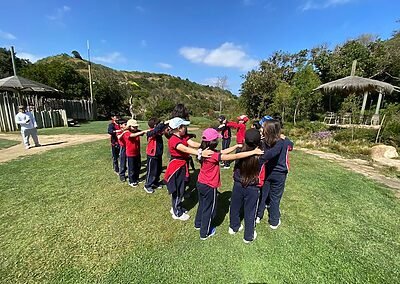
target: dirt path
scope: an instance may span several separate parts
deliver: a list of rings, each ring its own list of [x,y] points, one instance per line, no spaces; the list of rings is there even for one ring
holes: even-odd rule
[[[22,143],[5,149],[0,150],[0,164],[23,156],[32,155],[50,150],[79,144],[84,143],[90,141],[95,141],[104,139],[108,139],[109,136],[107,134],[87,135],[69,135],[64,134],[60,135],[39,135],[39,140],[42,146],[43,147],[34,147],[27,150],[24,147]],[[17,141],[21,141],[21,136],[16,134],[0,134],[0,138]]]
[[[337,154],[323,152],[321,151],[303,148],[296,148],[296,149],[319,157],[323,159],[331,160],[336,162],[342,166],[353,171],[361,174],[371,179],[387,186],[391,188],[396,190],[395,195],[400,199],[400,180],[395,178],[388,177],[382,174],[375,168],[371,166],[369,162],[361,159],[348,159],[341,156]]]

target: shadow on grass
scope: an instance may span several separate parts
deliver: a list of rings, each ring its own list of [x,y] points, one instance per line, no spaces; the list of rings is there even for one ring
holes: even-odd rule
[[[215,226],[219,226],[224,222],[225,218],[228,214],[230,205],[230,200],[232,193],[232,191],[225,191],[217,195],[217,206],[216,217],[215,217],[213,222]]]
[[[42,143],[40,147],[52,146],[62,144],[67,142],[65,141],[61,141],[57,142],[55,142],[43,144]]]

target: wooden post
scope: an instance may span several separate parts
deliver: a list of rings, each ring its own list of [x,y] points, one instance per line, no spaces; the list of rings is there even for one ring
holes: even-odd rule
[[[378,100],[375,113],[377,115],[379,115],[379,112],[382,100],[382,91],[380,91],[379,94]]]
[[[368,96],[368,92],[367,90],[364,94],[363,103],[362,102],[362,107],[360,115],[360,122],[362,122],[364,115],[365,110]]]

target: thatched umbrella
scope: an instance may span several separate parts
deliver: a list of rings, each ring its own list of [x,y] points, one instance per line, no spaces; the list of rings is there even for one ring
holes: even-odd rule
[[[390,94],[394,91],[400,91],[400,88],[384,82],[376,80],[354,76],[349,76],[321,85],[314,90],[321,90],[326,93],[335,91],[339,91],[343,92],[343,91],[355,93],[376,91],[380,93]]]
[[[379,113],[380,107],[382,100],[382,94],[390,94],[394,91],[400,92],[400,88],[384,82],[376,80],[354,76],[349,76],[321,85],[313,91],[320,90],[325,93],[328,93],[336,91],[348,93],[364,93],[364,97],[361,112],[361,118],[364,114],[368,95],[369,92],[378,92],[379,96],[377,105],[374,117],[371,122],[379,124]]]
[[[41,83],[37,82],[24,78],[20,76],[11,76],[6,78],[0,79],[0,90],[16,92],[24,91],[45,92],[60,92],[60,91],[54,88]]]

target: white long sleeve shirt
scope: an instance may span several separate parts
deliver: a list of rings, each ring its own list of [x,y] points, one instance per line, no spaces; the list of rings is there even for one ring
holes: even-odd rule
[[[31,112],[27,112],[25,113],[19,112],[15,117],[15,122],[21,126],[21,130],[27,129],[31,129],[37,127],[37,124],[34,116]]]

